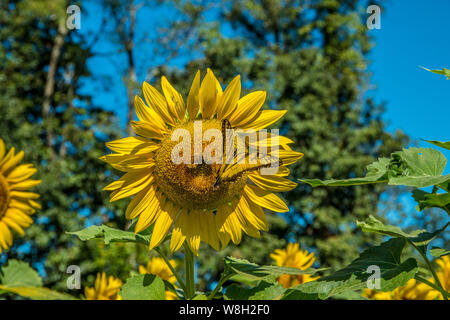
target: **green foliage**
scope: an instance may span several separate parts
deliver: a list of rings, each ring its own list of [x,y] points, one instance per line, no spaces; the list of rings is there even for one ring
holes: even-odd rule
[[[450,69],[442,68],[442,70],[437,70],[439,69],[433,70],[432,70],[425,68],[421,67],[424,69],[431,72],[442,75],[446,76],[446,79],[449,80],[450,78]]]
[[[115,178],[115,173],[97,158],[106,153],[105,142],[120,138],[119,121],[114,114],[92,103],[92,97],[84,93],[82,79],[93,78],[87,63],[92,55],[89,40],[78,32],[69,32],[64,36],[53,78],[48,75],[56,38],[60,33],[60,18],[67,18],[66,8],[69,2],[60,0],[33,1],[29,0],[0,1],[0,64],[0,136],[9,148],[14,147],[25,152],[24,162],[31,162],[39,169],[35,177],[44,181],[36,190],[41,196],[42,209],[33,216],[34,222],[23,238],[15,235],[14,247],[0,257],[0,261],[14,258],[30,262],[42,272],[46,285],[61,290],[65,289],[66,268],[71,264],[79,265],[83,271],[83,276],[90,280],[94,278],[96,273],[102,271],[114,274],[118,277],[126,277],[138,262],[145,263],[147,250],[131,243],[110,247],[94,242],[80,242],[64,232],[81,229],[89,225],[109,222],[110,226],[123,227],[126,222],[123,216],[124,202],[110,204],[102,188]],[[44,94],[49,77],[55,81],[47,116],[44,111]]]
[[[6,266],[1,269],[3,274],[0,278],[0,294],[3,292],[13,293],[26,298],[37,300],[72,300],[76,298],[69,295],[57,292],[43,287],[43,283],[41,278],[35,270],[31,268],[28,264],[22,261],[11,259]]]
[[[74,232],[68,232],[66,233],[78,236],[80,240],[85,241],[96,238],[103,238],[105,244],[109,244],[112,242],[133,242],[140,243],[144,244],[148,246],[150,243],[150,235],[135,234],[134,232],[125,231],[109,227],[104,225],[98,226],[92,226],[82,230]]]
[[[163,280],[155,275],[150,275],[146,274],[144,275],[137,275],[130,277],[122,287],[120,294],[124,300],[165,300],[165,286]]]
[[[299,285],[289,290],[284,297],[284,299],[297,299],[303,297],[304,294],[316,294],[321,299],[325,299],[338,294],[348,291],[360,290],[367,287],[367,280],[370,275],[367,271],[369,267],[375,265],[380,268],[380,291],[390,291],[405,284],[409,279],[413,278],[418,270],[416,260],[411,257],[401,263],[401,255],[406,243],[404,239],[397,239],[391,239],[377,246],[368,249],[361,253],[361,255],[348,266],[328,276],[319,279],[315,281]]]

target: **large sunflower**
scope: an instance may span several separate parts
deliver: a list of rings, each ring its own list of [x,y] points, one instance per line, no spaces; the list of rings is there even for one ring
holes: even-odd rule
[[[259,169],[271,161],[258,160],[256,164],[238,164],[214,163],[202,161],[196,163],[195,159],[209,148],[209,144],[201,139],[200,150],[196,150],[195,143],[202,138],[195,130],[200,125],[204,133],[210,128],[223,133],[226,129],[260,130],[278,121],[285,114],[286,110],[261,110],[267,94],[263,91],[253,92],[240,98],[241,88],[240,75],[233,79],[224,91],[210,69],[200,84],[200,71],[195,76],[185,104],[182,97],[163,76],[161,80],[162,94],[149,84],[144,82],[143,93],[148,106],[136,95],[135,106],[139,121],[132,121],[131,125],[138,136],[130,137],[110,142],[106,145],[115,153],[100,158],[126,174],[103,189],[111,192],[111,202],[135,195],[125,213],[127,219],[137,219],[135,233],[154,225],[149,249],[158,246],[172,228],[170,247],[172,252],[178,250],[185,241],[193,252],[198,255],[198,248],[202,240],[217,250],[226,246],[230,240],[237,245],[241,240],[243,232],[253,237],[260,237],[260,230],[267,231],[268,227],[263,208],[277,212],[288,212],[288,208],[282,200],[273,193],[291,190],[297,184],[285,178],[290,173],[286,166],[295,162],[302,157],[302,153],[292,151],[288,144],[293,141],[280,135],[277,140],[273,135],[261,135],[255,146],[267,148],[268,159],[273,158],[271,152],[278,147],[277,163],[281,165],[274,175],[262,175]],[[192,145],[191,154],[194,164],[174,163],[172,154],[179,141],[174,141],[174,132],[179,129],[190,134]],[[210,137],[211,144],[216,140]]]
[[[24,229],[30,226],[34,220],[29,216],[35,213],[35,209],[39,209],[40,205],[35,200],[39,198],[39,194],[28,192],[29,189],[39,184],[41,180],[31,180],[30,177],[37,171],[32,164],[19,164],[22,160],[24,156],[24,151],[15,154],[15,147],[12,147],[7,154],[4,140],[0,139],[0,253],[4,250],[8,249],[13,243],[13,237],[12,230],[16,231],[19,235],[24,235]]]

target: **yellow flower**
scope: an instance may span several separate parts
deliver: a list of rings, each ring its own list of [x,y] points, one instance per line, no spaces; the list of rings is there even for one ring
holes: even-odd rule
[[[437,265],[438,263],[439,269],[436,273],[439,280],[442,285],[444,290],[445,290],[450,293],[450,256],[446,255],[436,260]],[[440,295],[440,298],[442,298],[442,295]]]
[[[24,151],[15,154],[15,149],[13,146],[7,154],[4,140],[0,139],[0,253],[4,250],[8,249],[13,243],[13,238],[12,229],[23,236],[25,228],[29,227],[33,221],[30,217],[36,210],[42,208],[35,200],[39,198],[39,194],[28,192],[29,189],[39,184],[42,180],[31,180],[30,177],[37,171],[32,164],[19,164],[22,160],[24,156]]]
[[[87,300],[122,300],[122,297],[119,295],[120,289],[122,285],[122,281],[112,276],[107,277],[104,272],[99,274],[98,272],[94,287],[89,287],[85,288],[85,295]]]
[[[378,292],[372,289],[365,289],[363,296],[375,300],[433,300],[439,297],[440,293],[436,291],[424,283],[418,282],[414,279],[410,279],[405,285],[397,288],[390,292]]]
[[[125,213],[126,219],[137,219],[135,233],[154,225],[150,243],[150,249],[160,244],[172,228],[170,246],[171,252],[178,250],[185,241],[193,252],[198,255],[198,250],[201,240],[217,250],[226,247],[230,240],[236,244],[240,243],[243,232],[253,237],[259,237],[261,230],[268,231],[268,225],[263,208],[278,212],[288,212],[288,208],[282,200],[273,193],[291,190],[297,184],[285,178],[290,172],[285,166],[292,164],[302,157],[302,153],[292,151],[288,144],[293,143],[290,139],[280,136],[276,139],[269,133],[265,136],[260,130],[278,121],[287,112],[278,110],[260,110],[267,94],[263,91],[257,91],[240,98],[241,89],[240,76],[231,81],[224,91],[210,69],[200,84],[200,72],[196,73],[185,105],[182,97],[163,76],[161,80],[162,94],[149,84],[144,82],[143,93],[149,108],[140,97],[135,97],[135,107],[139,121],[132,121],[131,125],[138,136],[125,138],[110,142],[106,145],[115,153],[100,158],[126,174],[107,186],[103,189],[111,192],[111,201],[134,196]],[[206,137],[201,132],[219,132],[223,136],[229,129],[257,129],[259,140],[249,142],[246,148],[255,147],[270,149],[264,158],[253,163],[226,164],[230,161],[207,161],[202,155],[220,156],[212,146],[223,146],[225,139],[216,141],[216,136]],[[269,175],[261,175],[259,168],[281,164],[278,170]],[[174,163],[172,153],[193,162]],[[189,135],[180,148],[181,132]],[[271,153],[279,146],[278,158]],[[236,151],[238,145],[233,143],[230,149]]]
[[[301,270],[305,270],[311,267],[315,261],[315,257],[314,253],[308,253],[308,251],[299,249],[298,243],[289,243],[286,249],[276,249],[270,256],[275,262],[279,266],[286,267],[297,268]],[[300,284],[308,282],[313,281],[320,277],[313,277],[310,275],[292,275],[284,274],[277,279],[280,284],[287,288],[293,287]]]

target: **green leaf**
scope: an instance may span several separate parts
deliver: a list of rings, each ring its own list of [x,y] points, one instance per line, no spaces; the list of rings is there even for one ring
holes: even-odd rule
[[[300,181],[310,184],[312,187],[323,186],[350,186],[367,184],[376,183],[387,182],[387,175],[389,167],[390,160],[387,158],[381,158],[376,161],[368,166],[367,165],[368,172],[366,176],[361,178],[354,178],[338,180],[333,179],[322,181],[318,179],[300,179]]]
[[[430,143],[445,149],[450,150],[450,141],[442,142],[443,141],[429,140],[424,140]]]
[[[414,190],[412,193],[413,198],[415,199],[418,204],[419,211],[429,208],[433,208],[433,207],[437,208],[446,209],[450,211],[450,194],[448,193],[435,194],[426,192],[422,190]]]
[[[277,300],[282,297],[286,290],[281,284],[275,283],[271,283],[264,281],[260,281],[256,287],[252,288],[244,287],[240,285],[234,284],[228,286],[225,295],[225,299],[230,300]]]
[[[29,264],[22,261],[11,259],[6,266],[1,269],[3,274],[0,278],[1,283],[0,290],[20,295],[21,296],[37,300],[72,300],[77,298],[70,295],[58,292],[42,287],[42,280],[37,271],[30,267]]]
[[[42,287],[42,280],[37,271],[30,267],[29,264],[22,261],[11,259],[6,266],[1,269],[3,274],[0,278],[1,283],[5,286],[12,287]]]
[[[428,232],[425,230],[416,230],[412,232],[408,233],[405,232],[398,227],[395,226],[385,225],[374,217],[370,216],[366,221],[362,222],[357,221],[357,225],[365,232],[372,232],[390,236],[403,238],[418,247],[421,247],[426,250],[426,246],[442,232],[446,229],[450,222],[449,222],[442,228],[436,231],[432,232]]]
[[[3,285],[0,285],[0,289],[12,293],[17,294],[23,297],[29,298],[35,300],[78,300],[78,299],[68,294],[57,292],[44,287],[24,287],[20,286],[16,287],[11,287]]]
[[[146,234],[136,234],[133,232],[121,230],[109,227],[105,225],[101,225],[99,226],[91,226],[85,229],[79,231],[73,232],[66,232],[66,233],[78,236],[79,240],[85,241],[90,240],[96,238],[103,238],[106,245],[112,242],[135,242],[144,244],[149,246],[150,240],[150,235]]]
[[[229,256],[225,258],[225,265],[228,271],[235,274],[239,275],[241,279],[245,279],[248,281],[252,281],[274,279],[274,278],[283,274],[298,275],[308,274],[312,275],[319,271],[326,270],[324,269],[316,269],[310,268],[306,270],[302,270],[295,268],[291,268],[275,266],[260,266],[243,259],[239,259]]]
[[[434,247],[430,249],[430,253],[433,257],[437,257],[438,258],[443,256],[448,255],[450,254],[450,250],[449,250],[442,248],[436,247]]]
[[[422,68],[426,70],[437,74],[446,76],[446,79],[449,80],[450,78],[450,69],[443,68],[442,70],[437,69],[433,70],[432,70],[422,67]]]
[[[124,300],[165,300],[165,288],[164,283],[162,279],[155,275],[147,274],[140,274],[127,279],[126,283],[122,286],[120,294]]]
[[[440,184],[445,182],[450,179],[450,174],[448,175],[442,176],[447,161],[444,155],[440,151],[429,148],[418,148],[413,147],[394,153],[399,156],[406,166],[400,176],[389,176],[389,185],[402,185],[420,188]]]
[[[364,251],[359,257],[346,267],[330,275],[317,280],[299,285],[287,291],[283,299],[293,299],[302,298],[306,299],[308,293],[312,296],[316,293],[320,299],[326,299],[332,296],[341,294],[347,291],[354,291],[361,290],[367,287],[367,279],[371,274],[367,273],[368,267],[374,265],[380,267],[380,291],[390,291],[405,284],[409,279],[413,278],[418,269],[416,259],[410,258],[402,263],[400,258],[406,242],[403,238],[393,238],[388,241],[383,243],[378,246],[372,247]]]

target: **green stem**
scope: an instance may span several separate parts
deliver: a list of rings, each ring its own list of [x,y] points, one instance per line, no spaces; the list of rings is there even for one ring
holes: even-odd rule
[[[415,278],[417,280],[425,284],[438,291],[442,294],[444,298],[448,297],[448,293],[444,291],[440,288],[434,284],[429,281],[425,279],[420,276],[416,275]]]
[[[425,253],[417,247],[414,243],[410,242],[409,242],[420,254],[426,263],[426,264],[432,275],[436,283],[436,287],[437,285],[440,289],[439,291],[442,293],[442,292],[446,292],[445,291],[442,285],[429,260],[426,254],[426,251]],[[447,296],[446,294],[442,294],[444,299],[444,300],[448,300]]]
[[[186,290],[184,291],[186,299],[190,300],[194,297],[195,293],[194,268],[194,255],[187,244],[185,243],[184,242],[185,256],[185,261],[186,283]]]
[[[219,281],[216,286],[212,292],[208,297],[208,300],[212,300],[215,296],[224,283],[230,278],[231,278],[232,275],[229,275],[223,276],[223,273],[221,277],[219,280]]]
[[[154,250],[160,255],[176,278],[179,285],[182,290],[184,291],[186,290],[186,286],[182,279],[173,267],[172,265],[166,256],[159,248],[155,248]]]

